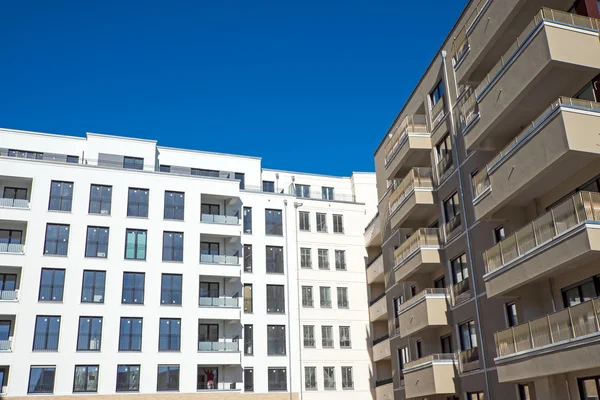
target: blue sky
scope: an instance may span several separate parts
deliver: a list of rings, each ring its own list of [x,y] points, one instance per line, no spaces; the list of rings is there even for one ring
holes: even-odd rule
[[[2,2],[0,82],[0,127],[83,136],[86,131],[159,140],[159,145],[258,156],[263,157],[263,167],[338,175],[374,170],[373,152],[463,8],[466,0],[396,1],[210,1],[21,1]]]

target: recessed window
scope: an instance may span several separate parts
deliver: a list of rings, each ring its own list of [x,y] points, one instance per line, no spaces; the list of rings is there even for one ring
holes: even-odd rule
[[[314,325],[304,325],[303,328],[303,343],[305,348],[314,348],[315,346],[315,342]]]
[[[434,280],[434,288],[443,289],[446,287],[445,276],[442,276]]]
[[[322,187],[322,199],[325,200],[334,200],[334,188],[330,187]]]
[[[349,308],[348,289],[349,288],[343,287],[338,287],[337,290],[337,298],[338,308]]]
[[[570,286],[566,288],[561,289],[564,307],[571,307],[590,300],[595,297],[600,296],[600,276],[588,279],[575,285]]]
[[[28,387],[28,394],[49,394],[53,393],[54,388],[55,374],[56,367],[30,367],[30,373]]]
[[[249,324],[251,325],[246,324],[245,326],[244,324],[244,355],[253,355],[253,325]]]
[[[83,275],[83,279],[81,301],[83,303],[104,303],[105,289],[106,272],[104,271],[84,270]]]
[[[327,231],[327,227],[326,214],[322,213],[316,213],[317,228],[317,232],[322,232],[326,233]]]
[[[434,105],[436,104],[443,98],[444,94],[444,87],[443,82],[441,79],[436,86],[434,88],[430,94],[431,101],[433,106]]]
[[[329,269],[329,253],[327,249],[318,249],[318,265],[319,269]]]
[[[58,269],[42,268],[41,273],[39,292],[38,301],[54,301],[58,302],[63,301],[64,287],[65,273],[65,269]]]
[[[122,302],[122,304],[144,304],[145,273],[133,272],[124,272],[123,275]]]
[[[198,176],[214,177],[219,178],[220,174],[218,170],[209,170],[205,169],[191,168],[191,175]]]
[[[183,239],[184,235],[183,232],[174,232],[165,231],[163,234],[163,242],[162,261],[172,261],[183,262]]]
[[[596,377],[582,378],[578,379],[578,382],[581,400],[591,400],[598,399],[600,394],[600,376],[594,376]]]
[[[313,307],[314,305],[313,294],[313,290],[312,286],[302,286],[302,306],[305,307]]]
[[[44,254],[47,255],[66,256],[68,252],[68,246],[70,226],[63,224],[47,224],[46,228],[46,232],[44,248]]]
[[[417,359],[421,359],[423,357],[422,342],[421,340],[417,340],[416,343],[416,355]]]
[[[309,198],[310,196],[310,185],[295,184],[296,197],[303,198]]]
[[[175,391],[179,390],[179,385],[180,369],[179,365],[159,365],[157,373],[157,391]]]
[[[165,191],[164,202],[164,219],[180,220],[184,220],[184,215],[185,195],[183,192]]]
[[[475,322],[473,320],[459,325],[459,329],[461,349],[463,351],[472,349],[477,347],[477,337],[475,327]]]
[[[508,326],[511,327],[518,325],[518,317],[517,312],[516,303],[512,302],[505,304],[505,309],[507,320]]]
[[[466,258],[466,254],[463,253],[462,255],[456,258],[451,261],[451,268],[453,279],[454,284],[457,284],[463,281],[468,279],[469,275],[468,267]]]
[[[121,317],[120,322],[119,345],[119,351],[141,351],[143,323],[142,318],[131,318]]]
[[[74,185],[73,182],[51,181],[51,185],[49,207],[48,209],[54,211],[71,211],[72,206],[73,188]]]
[[[205,351],[213,351],[217,349],[212,344],[219,342],[219,324],[198,324],[198,335],[199,349],[203,349]]]
[[[76,365],[75,368],[74,377],[73,392],[82,392],[93,393],[97,392],[98,384],[98,379],[99,365]]]
[[[127,216],[134,217],[148,217],[149,199],[149,189],[129,188],[128,197]]]
[[[352,367],[347,366],[343,366],[341,367],[342,373],[342,389],[349,390],[349,389],[353,389],[353,372]]]
[[[339,327],[340,343],[340,348],[351,348],[351,344],[350,327],[348,326],[341,326]]]
[[[495,243],[497,243],[501,241],[505,238],[505,231],[503,226],[500,226],[494,229],[494,235]]]
[[[33,351],[58,351],[59,336],[61,320],[61,316],[37,316],[34,334]]]
[[[125,156],[123,159],[123,168],[130,169],[143,170],[144,158],[130,157]]]
[[[283,235],[282,214],[282,210],[266,209],[265,212],[265,231],[267,235]]]
[[[268,391],[287,391],[287,373],[286,368],[268,368]]]
[[[244,313],[252,313],[253,311],[253,299],[252,288],[252,284],[244,284],[243,287],[244,309]]]
[[[161,318],[159,328],[159,351],[180,351],[181,335],[181,319],[171,318]]]
[[[333,227],[334,233],[344,233],[343,215],[334,214],[333,217]]]
[[[171,166],[167,165],[160,165],[159,167],[159,171],[161,172],[170,173],[171,171]]]
[[[267,331],[268,355],[286,355],[286,329],[284,325],[267,325]]]
[[[244,272],[250,273],[253,271],[252,254],[252,245],[248,244],[243,245],[244,263]]]
[[[69,163],[79,163],[79,158],[78,156],[68,155],[66,157],[66,162]]]
[[[331,294],[330,287],[321,287],[319,288],[320,292],[320,302],[321,308],[331,308],[332,304],[331,299]]]
[[[454,194],[447,199],[443,202],[445,220],[447,225],[453,229],[448,230],[450,232],[460,226],[460,208],[458,194],[456,191]]]
[[[165,305],[169,304],[172,305],[182,305],[182,274],[162,274],[161,285],[161,304]]]
[[[267,299],[267,313],[284,314],[285,312],[285,291],[283,285],[266,285]]]
[[[300,211],[299,214],[299,229],[302,231],[310,231],[310,212]]]
[[[331,326],[321,326],[322,334],[322,347],[325,348],[333,348],[334,346],[333,331],[333,327]]]
[[[140,383],[140,365],[117,365],[117,373],[116,392],[132,392],[139,391]]]
[[[197,365],[197,390],[212,390],[219,389],[219,367],[209,367]]]
[[[275,189],[274,182],[272,181],[263,181],[263,192],[275,193]]]
[[[530,400],[532,399],[530,394],[529,385],[527,384],[518,384],[517,387],[518,385],[519,400]],[[592,398],[593,400],[593,397],[589,396],[591,397],[581,397],[584,399],[588,399]],[[596,398],[598,398],[598,392],[596,392]],[[583,390],[582,392],[582,396],[584,394]]]
[[[251,234],[252,232],[252,208],[250,207],[244,207],[243,210],[243,232],[246,234]]]
[[[234,178],[237,180],[239,180],[239,189],[244,190],[245,188],[245,175],[246,174],[237,172],[234,174]]]
[[[125,259],[142,260],[146,260],[147,234],[147,230],[131,229],[126,229]]]
[[[305,374],[305,389],[310,390],[316,390],[317,388],[316,373],[316,367],[306,367],[304,368]]]
[[[112,201],[112,186],[102,185],[91,185],[90,194],[89,204],[89,208],[88,212],[91,214],[97,214],[110,215],[111,211]]]
[[[335,375],[335,368],[333,367],[325,367],[323,368],[324,376],[324,389],[327,390],[335,390],[336,388]]]
[[[266,246],[266,273],[275,273],[282,274],[284,273],[283,262],[283,247],[279,246]]]
[[[335,250],[335,266],[336,270],[341,271],[345,271],[346,269],[346,265],[345,250]]]
[[[253,392],[254,390],[254,381],[253,368],[244,368],[244,378],[243,376],[244,382],[244,392]]]
[[[79,317],[79,325],[77,345],[77,351],[100,351],[101,347],[102,325],[103,321],[102,317]]]
[[[312,268],[311,253],[311,249],[309,248],[300,248],[300,252],[301,268]]]
[[[88,226],[87,231],[85,254],[85,257],[102,258],[107,258],[108,247],[109,233],[109,227],[102,227]]]
[[[480,391],[481,392],[468,392],[467,395],[467,400],[483,400],[485,399],[484,392]]]

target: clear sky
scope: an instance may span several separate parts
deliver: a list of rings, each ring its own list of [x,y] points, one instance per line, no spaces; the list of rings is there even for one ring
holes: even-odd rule
[[[198,1],[91,1],[48,1],[6,0],[0,7],[0,127],[82,136],[90,132],[154,139],[164,146],[259,156],[263,157],[263,167],[337,175],[374,170],[373,153],[465,5],[467,0],[391,1],[318,0],[288,1],[230,1],[226,0]]]

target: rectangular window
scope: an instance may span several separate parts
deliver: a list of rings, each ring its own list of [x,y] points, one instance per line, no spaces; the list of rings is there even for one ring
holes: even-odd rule
[[[215,262],[216,256],[220,255],[220,244],[217,242],[201,242],[200,255],[200,262]]]
[[[434,88],[430,94],[431,101],[433,106],[439,102],[439,101],[444,95],[444,87],[443,82],[441,79],[436,86]]]
[[[335,266],[336,270],[343,271],[347,270],[346,269],[345,250],[335,250]]]
[[[41,273],[39,292],[38,301],[63,301],[64,287],[65,273],[65,269],[58,269],[42,268]]]
[[[102,317],[79,317],[79,325],[77,345],[77,351],[100,351],[101,347],[102,324],[103,320]]]
[[[410,288],[410,290],[411,298],[415,297],[417,293],[417,289],[416,285],[412,285]]]
[[[408,351],[408,347],[403,347],[398,349],[398,354],[399,370],[401,378],[402,380],[403,378],[403,371],[406,363],[410,362],[409,352]]]
[[[333,367],[325,367],[323,368],[324,376],[324,389],[327,390],[335,390],[336,388],[335,375],[335,368]]]
[[[421,359],[423,356],[422,346],[422,342],[421,340],[417,340],[416,343],[416,353],[417,359]]]
[[[505,231],[503,226],[500,226],[494,229],[494,237],[495,243],[497,243],[501,241],[505,238]]]
[[[299,214],[299,229],[302,231],[310,231],[310,212],[300,211]]]
[[[518,321],[516,303],[512,302],[511,303],[507,303],[505,304],[505,308],[508,325],[510,327],[512,327],[518,325]]]
[[[109,233],[109,227],[100,227],[88,226],[87,231],[85,254],[85,257],[103,258],[107,258],[108,247]]]
[[[84,392],[93,393],[97,392],[98,384],[98,379],[99,365],[76,365],[75,368],[74,377],[73,392]]]
[[[165,231],[163,234],[163,244],[162,261],[172,261],[183,262],[183,239],[184,235],[183,232],[174,232]]]
[[[315,347],[315,343],[314,326],[312,325],[304,325],[303,328],[303,337],[304,347],[309,348],[313,348]]]
[[[353,389],[353,376],[352,367],[351,367],[345,366],[347,367],[341,367],[342,373],[342,389],[348,390],[349,389]]]
[[[251,325],[246,324],[245,326],[244,324],[244,355],[249,355],[249,356],[253,355],[253,325]]]
[[[325,348],[333,348],[334,346],[333,333],[333,327],[331,326],[323,326],[321,327],[322,333],[322,347]]]
[[[100,214],[109,215],[111,214],[112,194],[112,186],[102,185],[96,185],[92,184],[90,191],[89,208],[88,212],[91,214]]]
[[[43,158],[43,153],[39,152],[28,151],[12,149],[8,149],[8,156],[11,157],[25,158],[32,159],[42,160],[44,157]]]
[[[117,373],[116,392],[132,392],[139,391],[140,381],[140,365],[118,365],[117,369]]]
[[[344,215],[340,215],[334,214],[333,217],[333,227],[334,233],[339,233],[343,234],[344,233],[343,216]]]
[[[175,391],[179,390],[179,385],[180,369],[179,365],[159,365],[157,373],[157,391]]]
[[[21,246],[23,243],[23,231],[17,230],[10,230],[0,229],[0,251],[5,252],[23,252],[23,247]]]
[[[70,226],[63,224],[52,224],[48,223],[46,227],[46,232],[44,248],[44,254],[49,255],[66,256],[68,252],[68,246]]]
[[[12,274],[0,273],[0,298],[1,296],[3,291],[9,291],[11,292],[17,290],[17,276],[16,274]]]
[[[220,175],[219,171],[215,170],[211,170],[195,168],[191,168],[191,175],[198,176],[217,177],[217,179]]]
[[[268,355],[286,355],[286,330],[284,325],[268,325],[267,328]]]
[[[440,338],[442,353],[447,354],[453,353],[452,339],[452,335],[447,335]]]
[[[319,269],[329,269],[329,254],[327,249],[318,249],[318,265]]]
[[[124,272],[123,275],[122,300],[122,304],[143,304],[144,302],[145,277],[145,273],[133,272]]]
[[[248,244],[243,245],[244,263],[244,272],[250,273],[253,271],[252,260],[252,245]]]
[[[210,343],[205,347],[212,351],[212,343],[219,342],[219,324],[198,324],[198,343]]]
[[[21,188],[11,187],[5,186],[3,192],[3,198],[13,200],[27,200],[27,191],[29,191],[25,188]]]
[[[119,351],[141,351],[142,342],[143,318],[133,318],[121,317],[120,322],[119,345]]]
[[[475,348],[477,347],[477,338],[475,328],[475,324],[474,319],[470,321],[459,325],[461,349],[463,351]]]
[[[301,268],[312,268],[311,252],[311,248],[300,248],[301,264]]]
[[[316,373],[316,367],[306,367],[304,368],[305,372],[305,389],[310,390],[316,390],[317,388]]]
[[[443,205],[444,207],[444,213],[446,225],[453,221],[460,216],[460,208],[458,194],[456,191],[454,194],[444,201]],[[456,225],[456,227],[460,225]]]
[[[344,287],[338,287],[337,290],[337,300],[338,308],[349,308],[348,288]]]
[[[267,235],[276,235],[280,236],[283,235],[282,216],[282,210],[266,209],[265,212],[265,231]]]
[[[482,392],[468,392],[467,395],[467,400],[483,400],[485,399],[484,394],[484,392],[480,391]]]
[[[165,191],[164,200],[164,219],[180,220],[184,220],[185,196],[184,192]]]
[[[159,335],[159,351],[180,351],[181,333],[181,319],[169,318],[160,318]]]
[[[253,311],[253,301],[252,288],[252,284],[244,284],[243,288],[244,308],[244,312],[247,313],[252,313]]]
[[[274,193],[275,191],[274,182],[272,181],[263,181],[263,192],[265,192]]]
[[[285,302],[284,285],[266,285],[267,295],[267,313],[285,314]]]
[[[79,163],[79,157],[77,156],[67,155],[66,160],[67,163]]]
[[[105,289],[106,272],[102,271],[84,270],[83,275],[83,279],[81,301],[83,303],[104,303]]]
[[[56,367],[30,367],[30,373],[28,387],[28,394],[49,394],[53,393],[54,389],[55,373]]]
[[[54,211],[63,211],[70,212],[72,207],[73,187],[74,185],[73,182],[52,181],[51,184],[49,204],[49,210]]]
[[[200,298],[219,298],[219,283],[217,282],[200,282]]]
[[[600,375],[595,377],[583,378],[578,379],[578,382],[581,400],[595,400],[600,398]]]
[[[178,274],[162,274],[161,285],[161,304],[182,305],[182,275]]]
[[[216,204],[201,203],[201,214],[204,215],[220,215],[220,205]],[[214,221],[214,219],[208,219],[208,221]]]
[[[351,348],[351,344],[350,327],[348,326],[340,326],[339,328],[340,342],[340,348]]]
[[[320,287],[320,304],[322,308],[331,308],[332,304],[331,300],[331,296],[330,287]]]
[[[334,188],[330,187],[322,187],[322,199],[325,200],[334,200]]]
[[[468,279],[469,275],[467,263],[466,258],[466,254],[462,254],[462,255],[456,258],[451,261],[451,268],[453,279],[454,284],[457,284],[467,279]]]
[[[57,351],[58,349],[59,338],[61,318],[60,316],[37,316],[36,319],[33,347],[33,351]]]
[[[147,230],[131,229],[126,229],[125,259],[142,260],[146,260],[147,234]]]
[[[295,184],[296,197],[305,198],[309,198],[310,196],[310,185]]]
[[[131,157],[125,156],[123,159],[123,168],[130,169],[143,170],[144,159],[143,158]]]
[[[531,400],[530,390],[529,389],[529,385],[527,384],[517,384],[519,396],[519,400]],[[590,396],[588,397],[582,397],[583,399],[587,399],[591,398],[593,399],[594,398]],[[581,390],[579,391],[583,394],[588,394]],[[598,398],[598,392],[596,392],[596,394],[595,398]]]
[[[590,278],[584,281],[568,287],[561,289],[564,307],[571,307],[584,302],[591,300],[591,299],[600,295],[600,276],[595,278]]]
[[[243,376],[244,382],[244,392],[253,392],[254,390],[254,381],[253,368],[244,368],[244,378]]]
[[[322,213],[316,213],[317,232],[322,232],[326,233],[327,231],[327,227],[326,214]]]
[[[252,232],[252,208],[250,207],[243,207],[243,230],[245,234],[251,234]]]
[[[246,174],[237,172],[233,175],[235,179],[240,181],[239,185],[239,189],[244,190],[245,188],[245,175]]]
[[[159,171],[161,172],[170,173],[171,171],[171,166],[167,165],[160,165],[159,167]]]
[[[268,368],[268,391],[287,391],[287,374],[286,368]]]
[[[149,189],[129,188],[128,197],[127,216],[134,217],[148,217],[149,199]]]
[[[266,273],[277,273],[282,274],[284,273],[283,260],[283,247],[277,246],[266,246]]]
[[[445,276],[442,276],[434,280],[434,288],[442,289],[446,287],[445,278]]]
[[[314,305],[313,297],[312,286],[302,286],[302,306],[305,307],[313,307]]]

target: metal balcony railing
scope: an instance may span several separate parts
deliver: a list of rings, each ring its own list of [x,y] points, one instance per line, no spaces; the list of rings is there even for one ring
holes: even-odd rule
[[[239,352],[239,342],[222,342],[198,341],[198,352]]]
[[[332,348],[334,346],[334,342],[333,339],[322,339],[322,347],[325,348]]]
[[[405,370],[412,368],[431,362],[433,363],[441,361],[443,362],[454,361],[454,362],[458,360],[457,353],[441,353],[439,354],[432,354],[413,361],[407,362],[405,365]]]
[[[390,196],[389,201],[389,205],[390,215],[394,213],[396,209],[400,206],[405,199],[413,193],[416,188],[433,190],[434,187],[432,169],[430,168],[413,168],[400,182],[396,187]]]
[[[387,377],[389,378],[384,378],[376,380],[375,383],[375,387],[379,387],[384,385],[393,383],[393,378],[391,377]]]
[[[24,254],[25,249],[25,245],[24,244],[4,243],[0,243],[0,253],[9,253],[20,254]]]
[[[240,220],[238,216],[219,215],[209,214],[201,214],[201,222],[215,223],[219,224],[234,225],[240,225]]]
[[[479,116],[479,110],[478,105],[477,98],[475,94],[475,90],[470,86],[465,89],[464,94],[459,101],[458,103],[459,125],[462,132]]]
[[[302,302],[302,306],[305,307],[313,307],[314,305],[314,300],[312,299],[303,299]]]
[[[427,120],[425,115],[408,115],[394,128],[392,128],[393,132],[391,137],[384,148],[385,160],[386,168],[398,151],[406,141],[409,133],[422,134],[430,135],[427,126]]]
[[[396,249],[394,253],[395,264],[396,266],[407,259],[415,252],[422,247],[426,247],[439,248],[440,243],[439,234],[439,230],[435,228],[422,228],[417,230]]]
[[[600,332],[600,297],[591,300],[516,326],[494,333],[495,341],[498,358],[525,351],[538,349],[553,344],[568,343],[573,339]]]
[[[216,255],[206,254],[200,254],[200,263],[211,263],[218,264],[235,265],[239,265],[239,256]]]
[[[453,48],[453,64],[456,70],[458,64],[466,54],[469,49],[468,36],[470,31],[474,25],[474,23],[490,1],[491,0],[480,0],[473,11],[466,20],[465,23],[458,33],[454,40],[452,48]]]
[[[500,269],[516,259],[561,235],[575,226],[586,221],[595,221],[600,222],[600,193],[592,192],[579,192],[553,208],[549,211],[523,227],[484,252],[483,257],[487,274]]]
[[[385,297],[386,293],[384,292],[369,301],[369,305],[371,306],[378,302],[381,299]]]
[[[375,339],[373,339],[373,343],[372,341],[373,346],[386,340],[389,339],[389,333],[387,333]]]
[[[6,340],[0,340],[0,351],[11,351],[12,349],[12,343],[13,339],[14,338],[10,337]]]
[[[17,301],[19,298],[19,290],[0,290],[0,301]]]
[[[28,209],[29,207],[29,201],[25,199],[0,198],[0,208],[17,208]]]
[[[210,307],[233,308],[239,308],[239,297],[234,296],[232,297],[199,297],[199,306],[204,307]]]
[[[377,261],[382,254],[383,253],[378,253],[378,254],[370,259],[366,259],[366,269],[367,269],[373,264]]]
[[[428,296],[443,297],[447,297],[449,294],[449,289],[445,288],[427,288],[410,299],[401,304],[398,310],[399,313],[401,313],[415,304]]]
[[[311,347],[309,348],[315,347],[315,339],[313,338],[304,338],[304,347]]]

